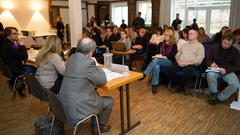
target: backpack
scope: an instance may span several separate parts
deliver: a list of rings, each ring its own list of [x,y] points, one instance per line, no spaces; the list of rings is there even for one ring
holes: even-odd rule
[[[53,117],[51,116],[43,116],[45,117],[40,117],[35,123],[34,125],[35,129],[35,135],[48,135],[50,134],[51,124]],[[64,135],[64,124],[59,120],[55,118],[52,130],[52,134],[50,135]]]

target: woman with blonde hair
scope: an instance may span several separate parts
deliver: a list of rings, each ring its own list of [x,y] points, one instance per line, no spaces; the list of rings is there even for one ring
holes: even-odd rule
[[[144,71],[144,73],[143,71],[144,77],[139,80],[143,80],[150,72],[153,72],[151,83],[152,85],[152,93],[155,94],[157,93],[157,86],[159,83],[159,78],[160,72],[162,69],[162,68],[166,69],[166,68],[170,67],[175,60],[175,55],[177,51],[176,41],[174,33],[175,32],[171,29],[166,29],[163,35],[164,35],[164,39],[161,43],[160,41],[159,45],[158,45],[160,49],[159,54],[158,54],[152,57],[155,58],[152,60]]]
[[[55,93],[58,93],[60,89],[63,76],[62,78],[63,73],[64,75],[65,69],[65,64],[61,56],[62,50],[61,39],[54,35],[50,35],[46,40],[45,44],[43,45],[36,58],[36,62],[37,68],[36,77],[37,79],[43,87],[52,91]]]

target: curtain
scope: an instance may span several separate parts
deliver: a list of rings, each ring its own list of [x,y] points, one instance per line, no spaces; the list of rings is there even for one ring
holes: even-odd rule
[[[229,27],[234,30],[234,29],[239,28],[240,28],[240,0],[231,0],[230,14]]]
[[[171,21],[170,23],[171,17],[171,0],[160,0],[160,16],[159,25],[162,26],[165,24],[170,25],[171,25]]]

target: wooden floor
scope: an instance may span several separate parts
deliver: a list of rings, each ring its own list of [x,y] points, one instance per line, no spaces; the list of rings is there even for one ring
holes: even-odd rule
[[[214,106],[207,105],[207,95],[202,94],[198,97],[194,96],[186,96],[181,93],[173,94],[168,91],[166,86],[162,85],[159,86],[159,91],[155,96],[151,92],[151,87],[146,85],[146,80],[140,81],[142,82],[137,81],[130,85],[131,93],[131,106],[132,122],[136,122],[137,120],[141,120],[141,125],[129,132],[128,135],[240,135],[240,111],[230,109],[228,104],[226,103]],[[27,121],[27,112],[30,96],[28,95],[23,99],[16,96],[13,103],[10,102],[10,90],[5,87],[4,94],[0,99],[0,135],[34,135],[34,123],[40,116],[46,115],[48,104],[33,98],[32,110],[30,114],[30,118]],[[112,126],[112,130],[104,134],[109,135],[115,135],[119,134],[120,130],[119,96],[119,92],[116,90],[106,92],[103,91],[99,92],[103,95],[108,95],[114,97],[115,103],[109,122]],[[90,135],[90,131],[86,129],[80,129],[79,134]],[[68,135],[72,133],[72,129],[66,128],[64,132]]]

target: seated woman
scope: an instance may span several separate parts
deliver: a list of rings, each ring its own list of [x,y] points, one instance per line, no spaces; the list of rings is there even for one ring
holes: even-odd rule
[[[163,42],[159,43],[160,52],[158,53],[162,55],[162,58],[157,58],[157,57],[152,60],[146,69],[143,73],[144,73],[144,77],[141,79],[139,80],[143,80],[150,72],[154,72],[151,74],[153,74],[151,83],[152,85],[152,93],[155,94],[157,93],[157,86],[159,82],[159,78],[160,72],[162,68],[166,68],[171,66],[175,59],[175,55],[177,51],[176,41],[175,39],[174,32],[170,29],[166,29],[164,33],[165,40]],[[158,56],[160,56],[159,54]]]
[[[159,53],[159,48],[158,50],[159,46],[158,48],[159,43],[163,41],[164,39],[164,37],[163,32],[161,27],[159,27],[154,30],[155,32],[153,33],[156,33],[152,35],[150,40],[149,43],[148,50],[147,59],[146,57],[143,69],[145,69],[150,62],[151,62],[152,58],[153,55],[154,57],[154,55]]]
[[[36,58],[36,62],[37,68],[36,77],[37,79],[43,87],[50,90],[55,93],[58,93],[60,89],[63,76],[62,78],[63,73],[64,75],[65,69],[65,64],[60,55],[61,55],[62,51],[61,41],[57,36],[53,35],[52,35],[47,38],[45,43],[42,48],[39,52]]]
[[[188,40],[188,33],[189,29],[187,28],[186,28],[182,30],[179,35],[180,35],[180,38],[177,44],[177,49],[178,51],[180,47],[185,44]]]
[[[200,43],[209,42],[209,37],[205,32],[205,31],[203,27],[200,27],[198,31],[198,38],[197,39]]]
[[[132,46],[132,49],[136,50],[136,53],[131,55],[130,56],[129,60],[129,64],[128,64],[131,71],[132,66],[132,62],[136,59],[135,58],[140,56],[145,55],[147,48],[147,44],[148,46],[149,39],[147,39],[146,34],[146,30],[145,28],[141,28],[140,30],[139,28],[139,36],[136,38],[135,45]]]
[[[131,42],[127,36],[126,32],[123,30],[121,32],[120,30],[121,40],[120,38],[119,42],[124,42],[125,44],[125,46],[126,50],[130,50],[131,48]],[[113,63],[115,63],[120,64],[122,60],[121,61],[122,57],[123,56],[115,55],[113,57]]]
[[[120,33],[121,37],[122,38],[118,41],[126,43],[125,44],[126,50],[130,50],[131,48],[131,42],[129,38],[128,39],[127,35],[125,31],[121,31]]]

